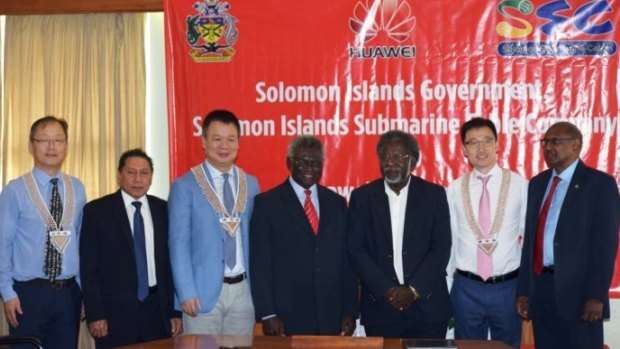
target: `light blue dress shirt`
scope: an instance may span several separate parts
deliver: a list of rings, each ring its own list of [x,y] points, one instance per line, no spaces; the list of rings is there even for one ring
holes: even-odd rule
[[[577,160],[558,175],[555,170],[552,170],[552,175],[547,186],[543,200],[543,204],[547,197],[554,177],[557,175],[561,179],[557,186],[551,201],[544,230],[543,261],[543,266],[550,266],[554,265],[554,253],[553,249],[554,243],[554,238],[561,208],[569,187],[573,175],[579,160]]]
[[[47,278],[43,270],[45,247],[48,232],[29,196],[24,180],[20,177],[9,182],[0,194],[0,294],[5,302],[18,296],[13,289],[14,280],[25,281],[37,278]],[[78,255],[79,239],[82,217],[82,209],[86,202],[86,198],[84,186],[77,178],[71,177],[73,183],[75,203],[73,221],[69,226],[62,228],[71,232],[70,240],[64,251],[61,274],[57,277],[60,280],[79,276],[79,259]],[[49,208],[52,190],[51,177],[46,173],[34,167],[33,172],[36,183],[43,200]],[[59,192],[64,206],[68,204],[65,197],[65,184],[59,175]]]
[[[306,196],[305,191],[306,189],[299,185],[293,178],[289,176],[289,181],[292,186],[294,191],[300,202],[303,208]],[[311,191],[311,200],[314,207],[320,220],[320,210],[318,196],[318,192],[317,185],[315,184],[309,188]]]

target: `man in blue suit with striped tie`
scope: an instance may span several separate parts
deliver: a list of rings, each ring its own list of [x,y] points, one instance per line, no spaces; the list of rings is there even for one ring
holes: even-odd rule
[[[249,241],[248,228],[253,206],[254,197],[259,191],[257,180],[235,165],[240,143],[240,124],[235,114],[225,110],[214,110],[207,115],[202,126],[202,144],[206,159],[173,182],[168,201],[170,236],[169,245],[176,295],[176,307],[183,312],[183,325],[186,333],[241,335],[252,335],[254,326],[254,309],[250,293],[249,274]]]

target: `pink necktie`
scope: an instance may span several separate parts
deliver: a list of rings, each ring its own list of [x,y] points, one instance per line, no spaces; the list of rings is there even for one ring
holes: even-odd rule
[[[307,217],[315,235],[319,234],[318,233],[319,219],[317,213],[313,204],[312,205],[311,196],[311,190],[306,190],[304,191],[306,195],[304,205],[304,210]]]
[[[482,234],[483,238],[489,237],[490,233],[491,218],[490,215],[490,200],[489,193],[487,189],[487,185],[490,175],[488,176],[478,176],[477,178],[482,181],[482,192],[479,204],[478,221]],[[485,253],[480,249],[477,250],[477,271],[479,276],[484,280],[488,279],[492,274],[493,269],[492,264],[492,256]]]

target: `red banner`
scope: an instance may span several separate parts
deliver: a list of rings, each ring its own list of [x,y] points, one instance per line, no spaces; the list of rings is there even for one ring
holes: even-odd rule
[[[620,1],[516,0],[493,1],[319,0],[277,1],[165,0],[166,46],[171,164],[171,178],[176,178],[204,158],[199,139],[202,117],[213,108],[231,109],[242,121],[242,139],[238,165],[258,177],[263,191],[281,182],[287,174],[285,163],[286,147],[291,138],[301,134],[315,134],[325,143],[327,156],[322,183],[347,197],[352,189],[380,175],[375,150],[378,135],[393,128],[413,133],[420,143],[422,158],[415,174],[445,186],[469,169],[462,153],[458,130],[463,121],[474,116],[491,117],[500,132],[498,162],[529,178],[546,168],[538,141],[549,126],[559,120],[574,122],[584,134],[583,161],[620,179],[619,107],[618,96],[620,92],[617,25],[620,21]],[[615,291],[620,295],[620,274],[614,280]]]

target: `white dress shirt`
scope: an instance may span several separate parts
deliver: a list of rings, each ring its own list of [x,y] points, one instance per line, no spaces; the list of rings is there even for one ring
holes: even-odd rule
[[[235,277],[245,272],[241,233],[240,227],[236,235],[236,265],[231,269],[225,265],[225,271],[224,273],[225,277]],[[207,161],[205,159],[205,163],[210,175],[213,180],[217,197],[223,203],[223,188],[224,182],[223,173],[214,167]],[[232,190],[233,197],[237,200],[237,187],[238,179],[236,182],[235,177],[239,175],[234,166],[232,166],[228,173],[229,175],[228,181]],[[249,222],[244,222],[244,224],[249,224]]]
[[[504,218],[497,238],[498,244],[492,255],[493,265],[492,276],[502,275],[518,269],[520,263],[527,199],[528,180],[513,172],[510,172],[510,184],[507,196]],[[477,239],[468,222],[465,215],[462,191],[463,175],[450,184],[447,189],[447,197],[450,210],[452,238],[452,250],[450,262],[446,270],[450,279],[456,269],[477,274],[477,256],[478,250]],[[487,185],[490,198],[490,208],[491,222],[495,219],[502,181],[502,169],[496,164],[487,175],[491,175]],[[475,170],[471,174],[469,182],[469,190],[473,215],[477,222],[480,198],[482,194],[482,181],[476,177],[484,175]]]
[[[289,181],[303,209],[305,204],[305,200],[306,196],[305,192],[306,188],[303,187],[296,182],[293,178],[289,176]],[[308,188],[311,192],[311,201],[320,220],[320,210],[318,196],[318,191],[317,186],[318,185],[314,184]]]
[[[399,194],[396,194],[385,181],[385,191],[388,197],[392,233],[393,255],[393,265],[400,284],[404,284],[404,277],[402,255],[405,216],[408,197],[408,187],[410,183],[410,178],[407,184],[401,189]]]
[[[134,216],[137,208],[131,203],[138,201],[142,203],[140,212],[141,212],[144,224],[145,234],[145,241],[148,275],[148,281],[149,287],[157,285],[154,249],[154,232],[152,216],[146,195],[145,195],[138,199],[134,198],[121,189],[122,196],[128,217],[133,237],[134,231]]]

